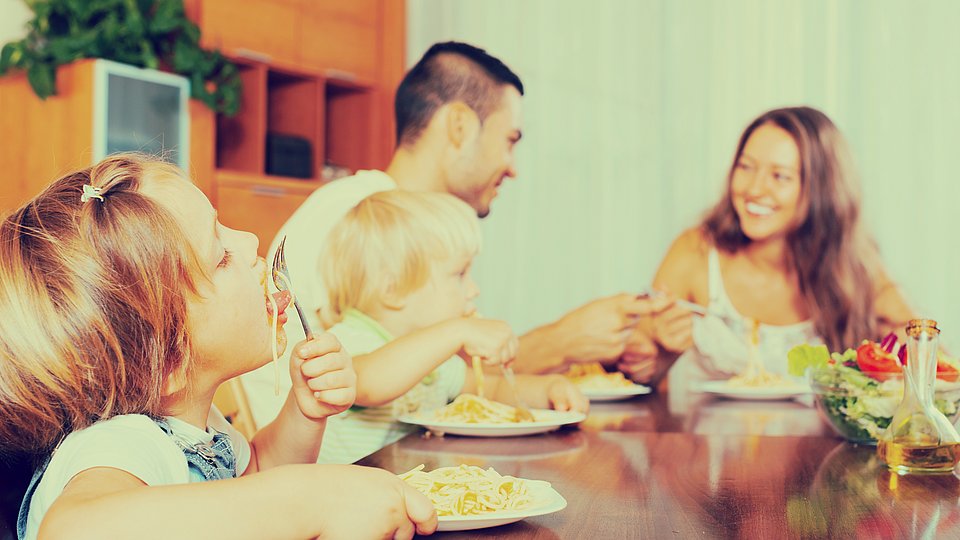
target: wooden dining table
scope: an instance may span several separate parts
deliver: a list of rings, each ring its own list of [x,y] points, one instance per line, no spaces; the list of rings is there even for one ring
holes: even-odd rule
[[[871,446],[858,446],[837,438],[806,397],[799,401],[735,401],[689,392],[663,392],[610,403],[592,403],[590,413],[582,423],[545,434],[503,438],[432,436],[416,432],[358,462],[400,473],[424,463],[426,469],[464,464],[493,468],[501,474],[547,481],[568,501],[564,510],[492,528],[439,533],[444,538],[588,539],[661,538],[960,538],[960,480],[952,475],[898,475],[889,473]]]

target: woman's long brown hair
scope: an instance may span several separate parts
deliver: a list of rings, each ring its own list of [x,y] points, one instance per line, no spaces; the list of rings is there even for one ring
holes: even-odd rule
[[[0,222],[0,447],[46,452],[67,434],[116,415],[133,413],[157,416],[164,414],[165,381],[173,373],[182,374],[190,365],[190,344],[186,328],[186,300],[197,291],[199,264],[178,222],[160,204],[138,192],[144,177],[185,182],[177,168],[146,156],[129,154],[109,157],[91,168],[73,172],[52,183],[45,191]],[[99,188],[102,198],[80,202],[85,184]]]
[[[878,258],[875,245],[863,229],[861,221],[859,180],[854,170],[846,142],[832,121],[820,111],[807,107],[773,109],[755,119],[742,134],[727,177],[728,187],[726,195],[707,215],[701,226],[706,236],[721,250],[733,254],[752,242],[743,232],[733,204],[730,188],[736,165],[750,136],[760,126],[770,124],[785,130],[792,136],[799,149],[800,161],[802,218],[787,235],[787,263],[796,273],[801,295],[818,333],[833,351],[855,346],[863,339],[876,339],[877,330],[873,269],[877,268]]]

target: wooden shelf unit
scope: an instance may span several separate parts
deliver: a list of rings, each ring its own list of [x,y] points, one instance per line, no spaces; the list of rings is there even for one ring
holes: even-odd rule
[[[393,148],[392,98],[404,72],[405,0],[218,0],[184,0],[187,15],[201,27],[203,45],[219,48],[239,65],[244,88],[239,113],[232,118],[216,115],[196,100],[189,101],[191,177],[217,207],[225,225],[257,233],[264,254],[279,227],[309,194],[323,184],[323,166],[327,161],[352,170],[386,167]],[[0,194],[0,213],[10,210],[36,194],[60,173],[91,164],[92,98],[91,60],[82,60],[58,69],[59,94],[42,102],[32,92],[23,73],[0,77],[0,128],[16,135],[0,147],[0,163],[9,187]],[[266,133],[281,133],[306,139],[311,145],[312,173],[308,180],[267,175]]]
[[[240,66],[244,89],[240,110],[234,118],[216,117],[214,190],[212,198],[225,225],[258,234],[263,255],[281,225],[312,191],[322,186],[324,165],[328,163],[354,171],[361,169],[385,167],[393,150],[392,95],[404,72],[405,6],[404,0],[245,0],[241,10],[235,0],[185,0],[188,15],[201,27],[203,44],[220,49]],[[311,147],[311,177],[302,179],[267,174],[267,133],[295,136],[308,141]]]

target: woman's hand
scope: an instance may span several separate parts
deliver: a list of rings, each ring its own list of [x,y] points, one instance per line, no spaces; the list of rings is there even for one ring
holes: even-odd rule
[[[693,321],[694,313],[674,303],[675,298],[668,294],[667,299],[673,304],[667,308],[654,314],[652,320],[653,339],[666,351],[671,353],[680,354],[693,346]]]
[[[340,343],[333,334],[323,333],[308,341],[301,342],[294,348],[290,365],[293,393],[299,408],[306,417],[313,420],[321,420],[348,409],[355,401],[357,379],[350,355],[342,350]]]
[[[508,364],[514,360],[519,348],[519,341],[508,324],[504,321],[471,317],[461,319],[462,339],[463,343],[462,354],[465,359],[479,357],[487,364],[491,365],[502,364]]]
[[[640,384],[649,384],[654,383],[661,377],[664,370],[658,369],[659,348],[653,338],[641,329],[637,327],[629,337],[624,352],[616,366],[628,379]]]

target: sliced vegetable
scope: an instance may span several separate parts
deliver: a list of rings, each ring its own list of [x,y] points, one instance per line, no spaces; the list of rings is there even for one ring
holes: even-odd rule
[[[793,347],[787,354],[788,364],[788,373],[795,376],[803,376],[805,372],[808,368],[818,368],[827,365],[831,360],[831,356],[828,348],[824,345],[818,345],[816,346],[804,344]]]
[[[958,370],[955,360],[941,353],[938,355],[937,368],[937,378],[950,382],[956,382],[960,376],[960,370]]]
[[[884,352],[889,353],[893,353],[894,349],[897,344],[897,335],[893,332],[889,332],[883,339],[880,344],[880,346]]]
[[[857,365],[862,372],[878,380],[885,380],[891,374],[897,374],[901,372],[900,364],[898,360],[895,356],[884,351],[882,347],[873,342],[865,341],[861,346],[857,348]]]

